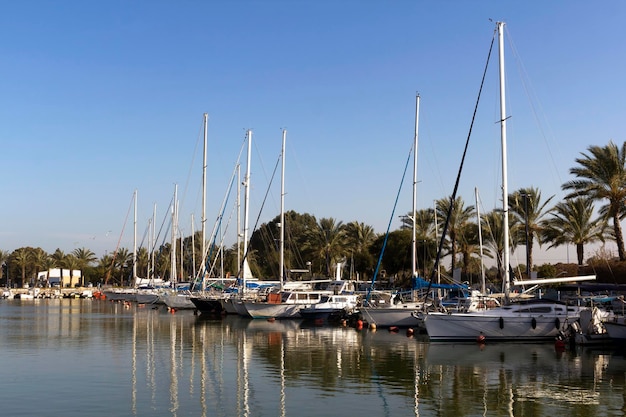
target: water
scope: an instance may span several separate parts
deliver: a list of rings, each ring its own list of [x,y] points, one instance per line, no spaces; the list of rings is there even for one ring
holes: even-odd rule
[[[625,380],[626,362],[620,349],[589,350],[580,349],[558,353],[551,344],[488,344],[482,349],[476,345],[432,344],[407,334],[331,327],[308,327],[297,321],[255,321],[237,317],[207,318],[186,310],[171,314],[164,310],[95,300],[66,299],[58,300],[0,300],[0,408],[5,416],[193,416],[288,417],[325,416],[622,416],[626,414]]]

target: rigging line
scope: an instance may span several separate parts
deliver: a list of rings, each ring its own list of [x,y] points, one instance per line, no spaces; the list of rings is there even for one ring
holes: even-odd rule
[[[385,250],[392,222],[395,215],[395,210],[396,210],[400,194],[408,168],[410,160],[414,150],[412,145],[407,158],[405,165],[403,174],[400,182],[400,186],[397,193],[390,218],[388,224],[387,229],[379,257],[376,266],[370,286],[367,292],[365,302],[368,303],[370,299],[371,293],[373,291],[375,282],[382,262],[382,258]]]
[[[427,299],[432,286],[432,282],[435,277],[440,261],[452,211],[455,204],[456,196],[460,182],[460,178],[470,139],[482,91],[485,81],[490,58],[497,33],[497,28],[493,35],[486,62],[481,82],[472,117],[462,157],[452,195],[450,197],[450,204],[442,232],[437,253],[432,271],[429,279],[429,283],[426,294]]]
[[[198,131],[197,140],[194,149],[193,155],[191,161],[185,184],[182,190],[181,206],[184,206],[188,189],[189,189],[190,178],[192,177],[192,171],[194,168],[194,164],[198,150],[200,142],[204,140],[204,132],[203,134],[204,129],[203,124],[204,126],[204,115],[203,115],[201,127],[199,133]]]
[[[540,132],[548,154],[552,163],[552,167],[560,184],[564,183],[558,170],[554,154],[548,140],[542,121],[538,114],[544,115],[543,119],[545,120],[545,114],[541,103],[533,89],[528,74],[515,45],[512,40],[513,39],[509,32],[507,27],[505,27],[506,34],[506,38],[513,54],[517,58],[515,61],[519,70],[521,80],[523,89],[528,99],[531,111]],[[554,138],[550,124],[546,122],[548,131],[549,131],[551,137]],[[533,105],[537,102],[537,106]]]
[[[212,245],[214,245],[217,238],[217,233],[223,219],[223,215],[226,209],[233,188],[233,184],[235,180],[238,166],[239,166],[239,159],[241,155],[241,150],[240,153],[232,173],[217,217],[214,224],[213,229],[209,238],[210,245],[206,248],[206,252],[203,254],[202,263],[203,269],[198,271],[198,278],[206,272],[206,266],[213,253]]]
[[[271,190],[271,185],[275,176],[281,161],[282,155],[278,159],[275,166],[273,171],[264,197],[255,222],[252,232],[251,237],[256,230],[265,204],[268,196]],[[240,268],[238,275],[243,272],[243,265],[247,258],[248,254],[250,250],[250,246],[248,246],[246,252],[242,257]]]
[[[104,284],[106,285],[107,284],[111,274],[120,245],[121,240],[128,220],[134,201],[134,193],[132,199],[131,197],[131,202],[129,206],[125,220],[115,249],[114,253],[112,257],[111,264],[107,273]]]

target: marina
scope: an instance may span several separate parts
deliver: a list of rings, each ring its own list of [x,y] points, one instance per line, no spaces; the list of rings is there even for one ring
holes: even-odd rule
[[[573,414],[580,416],[616,416],[625,413],[626,360],[621,345],[590,348],[580,346],[559,351],[553,343],[432,343],[424,336],[401,331],[360,329],[340,326],[317,326],[302,320],[256,320],[233,315],[202,315],[187,309],[171,313],[166,308],[105,300],[65,299],[0,300],[0,348],[3,353],[3,377],[0,383],[3,413],[13,416],[39,415],[144,416],[260,416],[265,415],[288,416],[400,415],[407,416],[522,415],[545,416]]]

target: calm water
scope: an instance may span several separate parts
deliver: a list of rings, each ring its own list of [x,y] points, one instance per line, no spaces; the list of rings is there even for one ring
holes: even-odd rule
[[[0,300],[0,409],[3,416],[215,416],[268,417],[344,416],[623,416],[626,411],[625,384],[626,362],[620,350],[579,350],[558,354],[551,344],[487,345],[482,350],[476,345],[431,344],[399,333],[326,327],[307,327],[296,321],[268,322],[229,317],[213,320],[182,311],[170,315],[163,309],[141,308],[104,301],[63,299],[59,300]]]

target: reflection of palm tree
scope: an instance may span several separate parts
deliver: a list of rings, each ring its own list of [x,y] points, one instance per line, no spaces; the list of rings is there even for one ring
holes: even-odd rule
[[[584,258],[584,245],[598,241],[604,242],[604,231],[607,226],[606,219],[602,217],[592,220],[594,210],[593,201],[585,197],[577,197],[558,203],[552,210],[552,218],[548,219],[544,222],[545,226],[542,237],[543,243],[550,243],[549,249],[562,245],[573,243],[576,247],[578,265],[582,265]]]
[[[527,248],[528,260],[527,271],[532,270],[533,260],[533,244],[535,237],[541,245],[541,236],[543,228],[541,219],[546,213],[545,209],[547,204],[552,200],[553,196],[549,197],[545,202],[541,202],[541,192],[537,189],[532,187],[530,188],[522,188],[509,195],[508,200],[513,220],[510,233],[516,235],[516,240],[521,243],[527,241]]]
[[[569,170],[578,178],[562,185],[563,190],[573,190],[566,198],[582,195],[586,195],[593,200],[606,200],[607,204],[599,209],[601,215],[613,220],[614,236],[617,244],[618,254],[621,261],[626,260],[626,252],[624,246],[624,240],[620,220],[626,215],[624,204],[626,197],[626,141],[619,147],[611,141],[604,147],[593,145],[588,148],[588,154],[582,153],[582,157],[575,160],[580,165]]]

